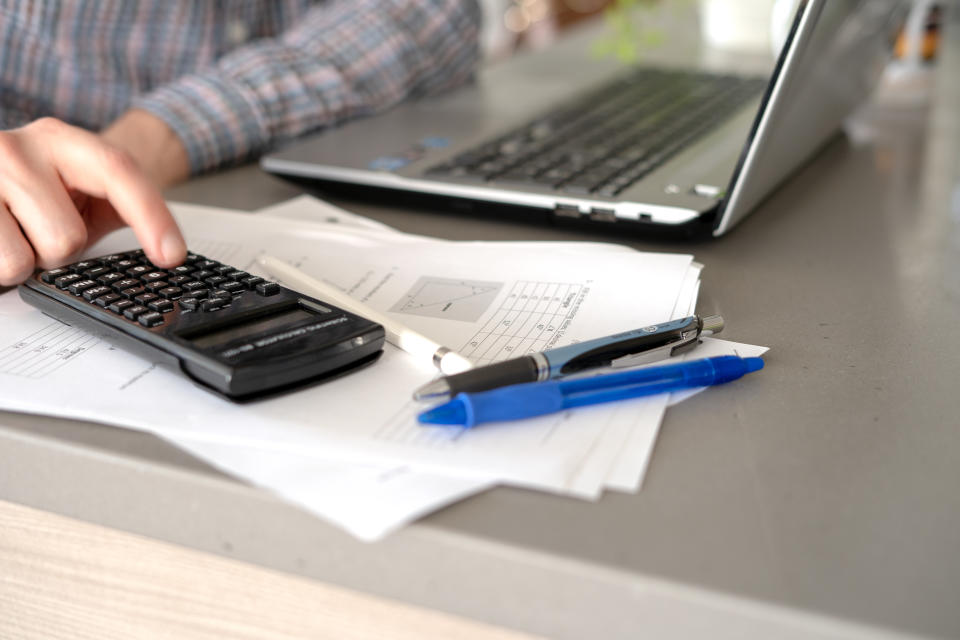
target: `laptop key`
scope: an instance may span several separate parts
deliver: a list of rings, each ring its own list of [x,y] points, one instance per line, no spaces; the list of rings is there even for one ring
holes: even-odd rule
[[[531,179],[531,183],[542,185],[556,186],[568,179],[574,173],[570,168],[564,169],[558,168],[556,169],[551,169]]]
[[[580,194],[587,194],[592,192],[607,181],[610,176],[610,171],[606,172],[586,172],[574,177],[567,182],[561,185],[562,190],[569,193]]]
[[[611,198],[616,196],[622,191],[621,187],[614,185],[608,183],[599,187],[594,190],[593,195],[603,197]]]

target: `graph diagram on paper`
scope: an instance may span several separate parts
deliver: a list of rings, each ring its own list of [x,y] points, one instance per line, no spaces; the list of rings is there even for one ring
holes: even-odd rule
[[[393,312],[420,315],[436,318],[473,322],[477,321],[495,300],[505,283],[462,279],[456,279],[437,277],[420,277],[410,289],[389,311]]]
[[[500,295],[507,284],[502,282],[477,281],[436,277],[425,277],[419,279],[390,311],[457,320],[476,322],[502,297],[501,305],[493,311],[479,329],[458,351],[478,364],[484,364],[551,348],[574,315],[587,289],[583,283],[567,283],[523,280],[511,283],[505,296]]]

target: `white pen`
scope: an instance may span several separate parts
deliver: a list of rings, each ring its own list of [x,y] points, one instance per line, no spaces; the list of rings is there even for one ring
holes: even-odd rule
[[[451,349],[435,342],[377,311],[357,301],[336,288],[306,274],[286,262],[267,255],[261,255],[256,261],[269,274],[293,289],[329,302],[346,310],[378,323],[384,327],[387,342],[418,358],[431,361],[442,373],[450,375],[472,369],[473,365],[468,359]]]

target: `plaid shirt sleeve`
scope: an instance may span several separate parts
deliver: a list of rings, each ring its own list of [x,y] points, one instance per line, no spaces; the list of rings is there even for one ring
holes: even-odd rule
[[[180,78],[137,99],[133,106],[150,112],[164,120],[185,143],[193,174],[251,156],[307,132],[384,109],[408,97],[442,90],[468,79],[478,56],[479,11],[475,0],[329,0],[312,9],[292,28],[276,38],[254,41],[221,57],[212,68]]]

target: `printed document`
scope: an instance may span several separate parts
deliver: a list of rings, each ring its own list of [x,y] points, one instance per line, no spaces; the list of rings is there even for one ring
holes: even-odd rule
[[[434,367],[388,345],[380,361],[361,371],[294,394],[240,406],[199,389],[183,375],[115,348],[107,338],[66,326],[26,306],[13,290],[0,297],[0,371],[2,408],[77,418],[152,432],[189,450],[222,469],[269,488],[369,540],[422,513],[502,482],[596,499],[609,480],[619,487],[638,485],[667,402],[666,398],[641,399],[471,430],[422,427],[414,419],[421,406],[410,400],[412,391],[436,375]],[[177,205],[175,210],[192,250],[255,273],[255,257],[265,252],[287,261],[481,364],[688,315],[695,302],[700,270],[689,255],[641,253],[603,243],[451,242],[401,234],[383,226],[349,219],[318,222],[283,211],[254,215]],[[87,253],[92,256],[136,247],[132,234],[126,230],[110,235]],[[383,516],[359,517],[358,501]],[[647,455],[622,456],[624,442]],[[63,395],[55,406],[48,401],[51,385]],[[391,491],[403,498],[385,506]]]

